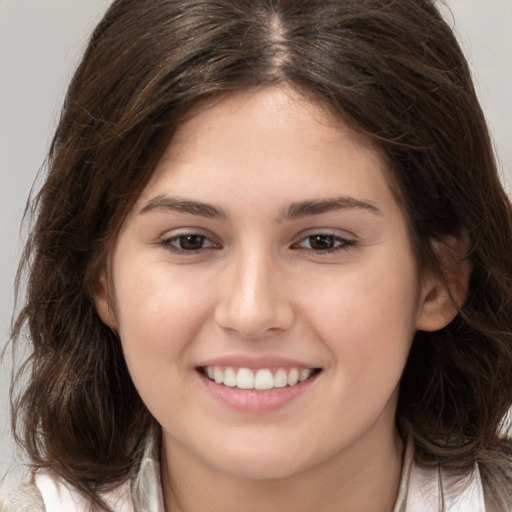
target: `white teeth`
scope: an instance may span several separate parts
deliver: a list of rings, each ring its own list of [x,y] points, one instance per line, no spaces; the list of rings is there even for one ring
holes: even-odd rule
[[[300,371],[299,382],[302,382],[309,378],[312,372],[310,369],[304,369]]]
[[[219,384],[223,383],[224,380],[224,376],[221,368],[219,367],[214,367],[214,379],[217,384]]]
[[[288,376],[285,370],[281,368],[278,370],[274,376],[274,387],[279,388],[281,388],[287,386],[288,382]]]
[[[254,384],[254,388],[258,390],[266,390],[274,388],[274,379],[272,374],[270,370],[266,369],[259,369],[256,374]]]
[[[245,368],[240,368],[237,373],[237,387],[241,389],[254,389],[254,376],[253,372],[249,369]]]
[[[287,385],[292,386],[298,383],[299,379],[299,370],[295,368],[294,368],[288,373],[287,380]]]
[[[235,387],[237,384],[237,376],[233,368],[227,368],[225,369],[224,374],[224,385],[231,387]]]
[[[275,388],[282,388],[288,386],[292,386],[309,378],[313,373],[314,369],[306,369],[292,368],[288,370],[280,368],[274,373],[269,369],[263,368],[256,371],[246,368],[239,368],[237,372],[233,367],[225,367],[215,366],[215,367],[205,367],[205,373],[210,380],[214,381],[218,384],[222,384],[229,387],[235,387],[246,390],[269,390]]]

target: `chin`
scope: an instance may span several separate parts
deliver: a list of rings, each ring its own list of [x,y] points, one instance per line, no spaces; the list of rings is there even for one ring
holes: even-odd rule
[[[304,446],[287,449],[282,443],[277,448],[254,441],[250,447],[239,448],[222,446],[218,453],[210,455],[216,455],[215,459],[209,457],[209,464],[216,467],[221,472],[230,475],[235,478],[254,480],[272,480],[283,479],[302,472],[314,466],[315,462],[304,451]]]

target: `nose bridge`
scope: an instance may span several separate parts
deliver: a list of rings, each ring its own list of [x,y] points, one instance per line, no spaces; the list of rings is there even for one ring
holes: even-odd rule
[[[293,310],[284,289],[284,270],[271,252],[263,247],[258,248],[254,246],[242,248],[232,255],[225,269],[224,280],[220,285],[221,289],[220,298],[216,312],[217,323],[225,329],[235,331],[244,338],[257,338],[288,328],[293,320]]]

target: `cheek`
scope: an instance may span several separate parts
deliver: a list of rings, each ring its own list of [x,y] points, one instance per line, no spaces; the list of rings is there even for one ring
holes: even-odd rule
[[[391,259],[382,257],[369,264],[355,265],[351,268],[340,268],[335,275],[328,276],[309,284],[309,301],[303,305],[304,311],[309,311],[310,320],[319,336],[335,355],[338,361],[350,360],[354,373],[370,366],[377,366],[377,376],[379,371],[387,368],[393,372],[400,370],[405,361],[415,331],[417,291],[415,266],[412,258]]]
[[[119,322],[119,332],[125,359],[132,379],[144,403],[160,422],[168,421],[177,408],[183,413],[190,406],[186,398],[187,388],[182,384],[187,381],[185,376],[191,369],[189,346],[197,336],[205,315],[205,302],[198,293],[191,293],[190,281],[170,272],[167,266],[155,264],[139,265],[118,265],[116,293],[116,310]]]
[[[154,359],[156,363],[178,357],[183,349],[194,336],[202,318],[206,313],[207,305],[202,294],[197,293],[197,283],[186,276],[184,272],[170,272],[166,264],[153,264],[119,266],[116,284],[116,312],[119,324],[119,331],[127,361],[136,367],[141,356],[146,361]]]

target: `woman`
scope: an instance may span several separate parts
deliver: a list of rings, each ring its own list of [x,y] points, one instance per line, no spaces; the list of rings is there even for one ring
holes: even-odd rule
[[[512,403],[511,205],[499,182],[489,137],[466,63],[453,36],[432,3],[426,0],[214,1],[119,0],[115,1],[97,28],[70,87],[49,159],[49,175],[34,205],[38,216],[23,261],[29,276],[28,298],[14,329],[15,340],[28,328],[33,346],[28,384],[13,404],[18,435],[36,468],[32,482],[12,496],[10,508],[44,510],[131,510],[158,511],[245,510],[506,511],[511,505],[510,444],[501,433],[502,419]]]

